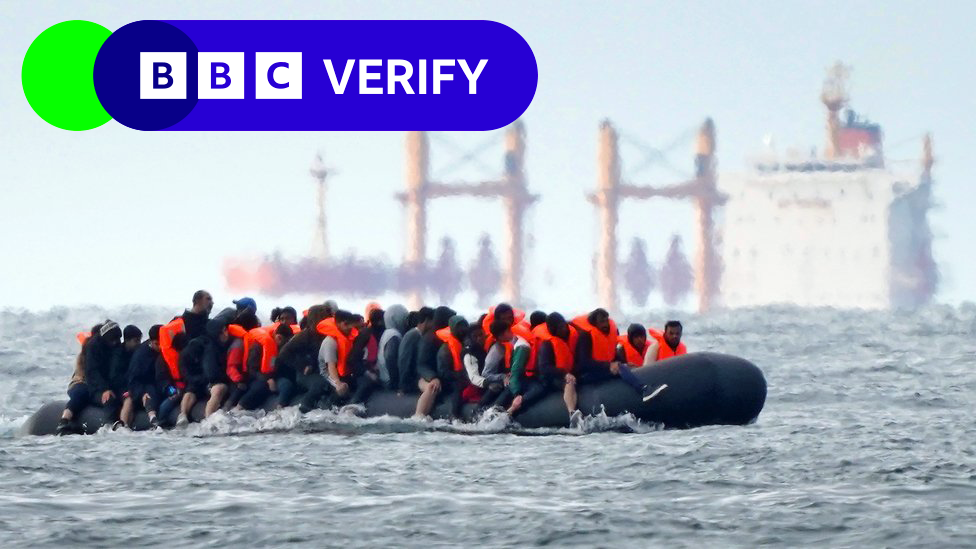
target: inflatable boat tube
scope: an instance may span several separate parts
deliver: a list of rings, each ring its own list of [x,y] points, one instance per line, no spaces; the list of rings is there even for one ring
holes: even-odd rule
[[[662,424],[665,428],[691,428],[708,425],[744,425],[756,420],[765,403],[767,385],[760,369],[746,359],[715,353],[692,353],[634,370],[635,376],[652,388],[666,387],[647,403],[631,388],[618,379],[579,387],[578,408],[585,414],[597,414],[603,410],[609,417],[630,413],[646,423]],[[569,415],[563,403],[561,394],[555,392],[515,416],[515,421],[524,428],[563,427],[568,425]],[[417,395],[401,395],[388,391],[376,391],[366,403],[366,416],[387,415],[406,418],[414,413]],[[21,432],[31,435],[49,435],[54,434],[66,401],[45,403],[23,426]],[[80,415],[80,424],[85,433],[93,433],[107,423],[102,408],[88,406]],[[449,417],[448,404],[440,403],[432,413],[435,418]],[[140,412],[136,419],[135,430],[147,429],[149,425],[145,412]],[[196,422],[203,417],[204,403],[200,401],[193,410],[192,415]],[[474,404],[467,404],[463,413],[466,420],[474,414]],[[273,395],[264,405],[269,411],[277,401]],[[174,424],[178,411],[174,410],[168,424]]]

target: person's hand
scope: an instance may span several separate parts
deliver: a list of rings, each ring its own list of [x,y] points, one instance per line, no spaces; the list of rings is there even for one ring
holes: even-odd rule
[[[340,380],[335,384],[337,392],[342,395],[346,394],[348,392],[349,388],[348,384]]]
[[[510,375],[506,375],[503,379],[503,385],[506,387],[508,387],[510,383]]]
[[[267,380],[267,384],[271,392],[277,393],[277,386],[276,382],[274,378],[270,378]]]
[[[610,369],[611,373],[615,375],[619,375],[619,373],[620,363],[615,361],[610,363]]]
[[[306,375],[310,375],[311,373],[311,366],[306,366],[303,371],[303,374]]]
[[[519,410],[523,402],[523,395],[518,395],[513,399],[512,403],[507,411],[510,415],[518,410]]]
[[[101,398],[101,403],[104,404],[108,402],[109,400],[115,396],[113,392],[111,390],[107,390],[102,393]]]
[[[576,382],[576,378],[573,374],[569,373],[568,372],[565,376],[565,382],[568,384],[575,384]]]

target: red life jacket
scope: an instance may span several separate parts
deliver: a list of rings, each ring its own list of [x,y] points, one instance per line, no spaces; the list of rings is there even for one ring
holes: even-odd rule
[[[490,327],[494,320],[494,312],[495,308],[493,305],[489,310],[482,322],[482,327],[486,336],[485,349],[487,352],[495,341],[494,337],[490,331]],[[513,308],[514,316],[513,333],[514,331],[514,326],[523,323],[525,316],[525,312]],[[526,322],[525,326],[527,331],[531,331],[531,327]]]
[[[618,332],[615,322],[611,319],[609,321],[609,333],[605,334],[588,322],[587,315],[582,315],[572,320],[572,324],[576,327],[589,333],[592,341],[592,359],[598,361],[607,362],[611,362],[615,360],[616,348]]]
[[[76,338],[80,345],[83,347],[85,342],[91,337],[91,332],[80,332],[76,334]]]
[[[339,377],[345,377],[351,373],[348,364],[348,356],[353,346],[353,342],[358,335],[358,329],[352,328],[348,336],[341,333],[333,316],[323,320],[316,326],[316,330],[321,334],[328,337],[333,337],[337,343],[337,366]],[[328,375],[328,372],[323,372],[323,375]]]
[[[269,333],[265,327],[258,327],[247,332],[244,339],[245,351],[245,369],[251,347],[256,344],[261,346],[262,350],[262,358],[260,368],[260,373],[266,375],[272,375],[275,371],[273,361],[277,354],[278,350],[277,343],[272,333]]]
[[[246,381],[247,375],[246,357],[248,348],[247,331],[242,327],[236,324],[229,324],[227,328],[230,336],[241,340],[242,344],[240,348],[233,348],[233,345],[228,348],[226,368],[226,372],[229,378],[235,383],[242,383]]]
[[[644,346],[641,350],[637,350],[630,342],[628,336],[624,335],[619,335],[618,340],[619,344],[623,347],[627,363],[638,366],[642,366],[645,352],[650,344],[646,340]]]
[[[555,357],[555,365],[558,370],[564,374],[572,372],[574,366],[575,360],[574,354],[578,337],[578,333],[572,325],[568,326],[569,330],[569,337],[567,341],[553,335],[549,332],[546,324],[542,323],[534,328],[535,342],[533,346],[536,350],[535,354],[538,356],[538,348],[542,343],[547,341],[552,344]]]
[[[648,329],[650,336],[657,340],[659,345],[657,357],[658,361],[677,356],[683,355],[688,352],[684,343],[679,343],[677,350],[671,348],[665,341],[663,332],[652,329]]]
[[[463,371],[464,367],[461,358],[461,354],[463,346],[459,340],[458,340],[452,335],[449,327],[435,331],[435,334],[441,341],[448,345],[453,361],[453,371],[458,372]]]
[[[179,352],[171,346],[175,335],[185,332],[185,327],[183,317],[178,317],[173,320],[162,327],[159,332],[159,339],[160,351],[169,371],[170,376],[174,386],[180,389],[185,388],[185,384],[182,379],[178,364],[179,356]]]

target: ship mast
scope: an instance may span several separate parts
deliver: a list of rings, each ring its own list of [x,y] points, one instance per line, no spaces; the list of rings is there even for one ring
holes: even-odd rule
[[[827,125],[827,145],[825,153],[826,159],[833,160],[839,158],[840,146],[839,140],[840,132],[840,122],[838,112],[848,103],[847,81],[850,75],[851,68],[838,61],[828,71],[822,90],[821,100],[828,110]]]
[[[317,201],[318,213],[315,232],[312,245],[312,253],[314,258],[324,261],[328,259],[329,255],[326,227],[325,199],[326,189],[326,178],[330,172],[324,165],[321,152],[316,154],[309,172],[315,180],[317,184]]]

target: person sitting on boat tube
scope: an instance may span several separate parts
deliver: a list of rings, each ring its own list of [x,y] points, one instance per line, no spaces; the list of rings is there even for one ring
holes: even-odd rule
[[[366,322],[364,315],[352,314],[352,325],[357,334],[353,340],[352,347],[348,356],[348,380],[345,380],[352,389],[350,394],[341,396],[333,394],[330,399],[330,405],[334,405],[346,403],[352,405],[362,405],[379,385],[379,376],[375,360],[370,360],[370,345],[373,339],[371,328]]]
[[[279,349],[287,343],[293,336],[298,328],[297,324],[289,324],[281,323],[271,332],[264,328],[257,328],[248,332],[247,336],[250,340],[245,339],[247,350],[245,365],[250,377],[247,391],[241,397],[239,404],[244,410],[254,410],[262,406],[271,394],[279,394],[279,408],[282,401],[287,401],[293,391],[293,386],[290,381],[285,378],[280,378],[276,375],[275,362]],[[284,399],[280,398],[283,393]]]
[[[80,332],[75,336],[81,347],[76,357],[74,370],[67,389],[68,401],[56,428],[56,434],[60,436],[75,432],[74,420],[88,404],[91,399],[91,395],[88,386],[85,382],[85,347],[91,339],[92,334],[99,333],[102,324],[96,324],[87,332]]]
[[[91,394],[90,404],[104,408],[109,422],[113,422],[117,418],[121,401],[121,394],[116,394],[117,387],[125,385],[124,372],[115,372],[121,379],[113,378],[112,366],[113,358],[121,345],[122,330],[115,321],[105,320],[97,334],[93,334],[90,341],[85,345],[85,379]]]
[[[299,408],[302,413],[306,413],[319,406],[320,401],[331,389],[318,369],[318,355],[324,336],[317,331],[316,326],[330,314],[325,305],[312,305],[305,314],[306,326],[280,349],[276,361],[276,370],[279,376],[286,377],[294,382],[296,395],[300,394]]]
[[[447,306],[439,306],[434,311],[431,328],[424,334],[417,347],[417,354],[416,367],[418,378],[417,385],[421,393],[416,405],[414,419],[428,418],[438,399],[443,383],[439,376],[437,365],[437,356],[444,341],[436,335],[438,331],[448,327],[450,319],[457,313]]]
[[[681,342],[683,328],[681,323],[676,320],[669,320],[665,325],[663,333],[652,329],[648,332],[651,336],[650,343],[644,357],[643,365],[650,365],[665,359],[686,354],[687,350],[685,344]]]
[[[540,385],[546,389],[543,395],[553,392],[561,393],[569,415],[571,424],[578,422],[581,415],[577,408],[577,398],[575,368],[575,353],[578,337],[577,330],[568,324],[560,313],[556,312],[548,314],[545,322],[538,325],[533,330],[535,337],[537,369]],[[522,405],[529,405],[527,401]]]
[[[120,417],[122,424],[132,430],[136,411],[140,408],[146,410],[152,429],[158,426],[157,410],[161,400],[156,385],[156,363],[160,356],[159,351],[159,330],[163,327],[157,323],[148,330],[148,339],[140,344],[131,357],[126,374],[127,388],[123,396],[123,403]]]
[[[398,394],[413,393],[418,392],[419,378],[416,367],[419,345],[425,335],[429,332],[433,325],[434,309],[424,306],[418,310],[408,314],[407,330],[403,335],[397,348],[397,367],[399,378],[397,385]],[[412,314],[415,323],[412,327],[409,319]]]
[[[523,406],[526,397],[534,401],[541,389],[531,378],[533,373],[527,371],[531,363],[531,342],[527,339],[515,334],[513,327],[506,318],[497,318],[490,325],[492,343],[485,360],[485,375],[487,379],[496,379],[499,374],[503,375],[502,381],[506,387],[495,401],[495,406],[502,408],[510,415],[517,413]]]
[[[465,392],[471,383],[463,362],[464,346],[469,330],[469,325],[466,319],[459,315],[454,315],[449,319],[447,327],[437,331],[436,336],[443,342],[437,354],[437,371],[438,377],[441,381],[441,396],[450,403],[451,417],[460,417]]]
[[[334,392],[330,399],[331,403],[348,398],[355,389],[354,384],[352,350],[358,331],[354,326],[354,316],[351,312],[344,310],[337,310],[333,317],[327,318],[318,323],[316,329],[324,338],[321,344],[318,356],[319,369]]]
[[[605,309],[597,308],[587,315],[578,316],[571,322],[579,332],[575,356],[580,383],[597,383],[618,377],[630,386],[646,400],[653,397],[653,390],[642,383],[631,371],[627,363],[616,360],[616,350],[618,342],[618,332],[615,324]]]

